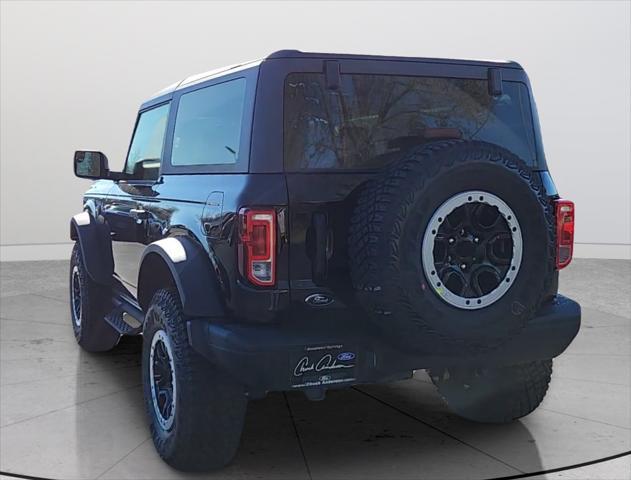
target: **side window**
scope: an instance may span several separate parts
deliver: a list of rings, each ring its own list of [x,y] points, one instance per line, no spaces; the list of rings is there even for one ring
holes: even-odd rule
[[[138,120],[128,155],[125,168],[125,173],[132,175],[134,179],[146,179],[153,180],[158,178],[167,123],[169,110],[169,104],[165,104],[144,112],[140,116]]]
[[[210,86],[184,94],[180,99],[175,124],[171,160],[172,166],[217,165],[234,165],[239,160],[243,114],[246,88],[246,79],[241,78]]]

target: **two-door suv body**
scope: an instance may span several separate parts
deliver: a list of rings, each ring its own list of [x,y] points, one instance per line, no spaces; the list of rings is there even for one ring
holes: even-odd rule
[[[239,444],[247,401],[273,391],[302,390],[312,400],[324,399],[326,389],[408,378],[417,369],[426,369],[453,411],[474,421],[507,422],[532,412],[545,397],[553,361],[575,337],[580,323],[580,306],[558,294],[558,271],[571,261],[575,206],[559,197],[547,167],[534,100],[526,73],[517,63],[305,53],[281,50],[261,60],[190,77],[148,99],[140,108],[123,172],[110,172],[105,155],[96,151],[76,151],[73,165],[77,176],[96,179],[84,196],[83,211],[71,219],[70,234],[75,244],[70,267],[71,320],[78,343],[90,352],[113,349],[122,335],[143,334],[142,375],[149,424],[158,453],[171,465],[188,471],[221,467],[232,459]]]

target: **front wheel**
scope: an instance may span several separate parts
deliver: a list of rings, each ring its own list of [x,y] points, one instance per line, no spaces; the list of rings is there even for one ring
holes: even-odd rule
[[[70,304],[70,313],[74,335],[78,344],[88,352],[101,352],[110,350],[117,345],[121,335],[103,319],[111,308],[111,292],[109,288],[98,284],[91,279],[85,267],[80,245],[76,242],[71,256],[69,282]]]
[[[539,406],[546,394],[551,379],[552,367],[552,359],[511,366],[481,369],[467,368],[447,368],[431,369],[427,372],[451,411],[468,420],[485,423],[509,423],[532,412]]]
[[[160,456],[172,467],[185,471],[204,471],[221,468],[231,461],[237,450],[242,432],[247,402],[243,389],[238,384],[193,350],[189,344],[185,320],[178,294],[170,289],[161,289],[156,292],[147,311],[143,333],[142,373],[145,404],[154,445]]]

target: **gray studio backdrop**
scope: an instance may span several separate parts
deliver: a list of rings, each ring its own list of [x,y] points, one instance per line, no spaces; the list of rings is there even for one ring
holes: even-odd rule
[[[138,106],[146,96],[190,74],[261,56],[278,49],[448,57],[515,59],[524,65],[530,76],[539,108],[547,157],[560,192],[577,203],[577,256],[630,258],[630,2],[605,2],[312,2],[108,2],[1,2],[1,260],[67,258],[70,248],[67,219],[81,209],[81,194],[89,184],[72,176],[71,162],[73,150],[83,147],[104,150],[115,170],[121,168]]]

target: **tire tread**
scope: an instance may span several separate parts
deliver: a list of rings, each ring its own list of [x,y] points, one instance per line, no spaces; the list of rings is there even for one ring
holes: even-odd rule
[[[155,447],[161,457],[171,466],[181,471],[207,471],[221,468],[230,462],[237,451],[243,426],[247,401],[243,391],[236,382],[226,376],[207,360],[192,349],[188,341],[188,335],[179,295],[173,289],[160,289],[154,294],[145,323],[145,333],[143,353],[143,383],[145,394],[145,406]],[[148,375],[148,351],[155,326],[149,319],[154,312],[160,318],[172,344],[178,381],[177,385],[178,395],[174,428],[166,434],[160,428],[154,418]]]

